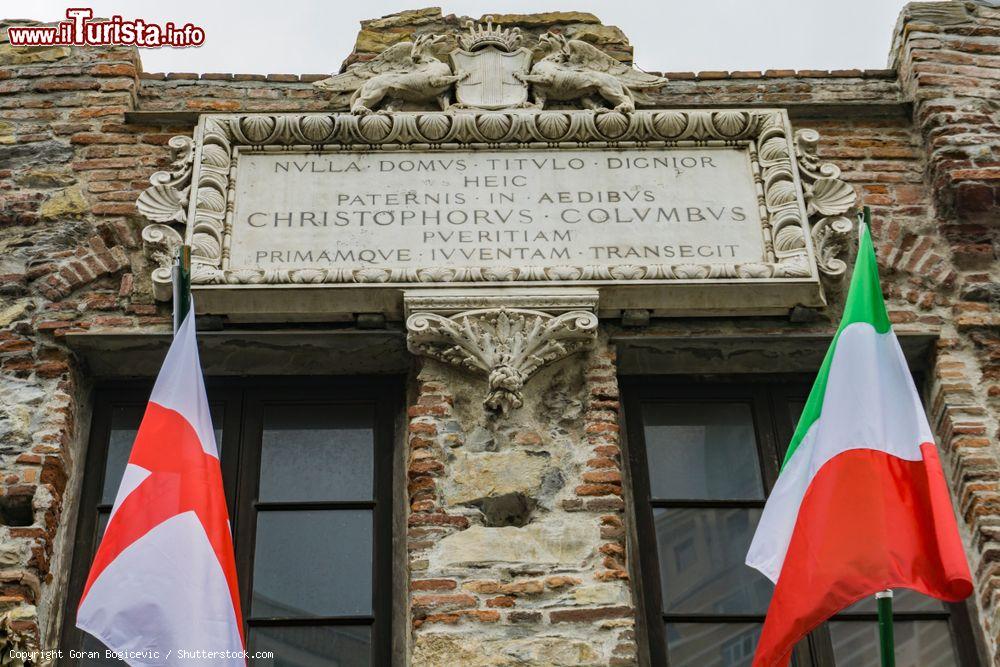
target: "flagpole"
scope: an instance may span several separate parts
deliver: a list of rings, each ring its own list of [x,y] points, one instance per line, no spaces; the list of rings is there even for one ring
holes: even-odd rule
[[[894,635],[893,626],[893,592],[890,588],[875,594],[877,606],[881,661],[881,667],[895,667]]]
[[[180,245],[177,250],[172,269],[173,309],[173,331],[175,335],[190,307],[191,263],[191,249],[189,245]]]
[[[895,667],[894,631],[893,624],[893,589],[886,589],[875,594],[878,618],[879,641],[881,661],[881,667]],[[871,210],[869,206],[864,206],[859,217],[859,222],[868,228],[870,236],[871,224]]]

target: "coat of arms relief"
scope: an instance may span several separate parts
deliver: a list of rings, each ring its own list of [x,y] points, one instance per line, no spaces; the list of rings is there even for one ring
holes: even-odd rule
[[[585,41],[566,38],[553,33],[544,34],[532,50],[521,45],[523,37],[518,29],[504,29],[485,16],[485,24],[469,21],[467,34],[460,36],[460,47],[448,54],[450,65],[437,57],[433,49],[448,38],[438,35],[424,36],[394,45],[372,60],[354,65],[346,71],[315,83],[319,89],[351,94],[351,112],[358,115],[393,112],[408,104],[420,107],[435,105],[442,110],[461,109],[493,110],[526,107],[542,109],[554,105],[580,105],[598,112],[613,110],[628,113],[635,110],[634,90],[655,90],[666,84],[668,79],[646,73],[619,62]]]

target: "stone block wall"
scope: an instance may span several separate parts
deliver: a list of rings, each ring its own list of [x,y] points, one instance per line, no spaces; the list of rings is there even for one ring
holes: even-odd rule
[[[347,100],[318,94],[310,84],[327,74],[145,74],[134,50],[111,48],[12,49],[0,28],[0,396],[0,637],[10,645],[57,648],[89,420],[88,370],[64,343],[68,332],[169,332],[168,308],[152,301],[148,265],[139,248],[140,219],[133,204],[152,172],[169,166],[167,142],[173,134],[191,134],[197,112],[343,110]],[[997,63],[1000,56],[999,11],[975,2],[912,3],[901,15],[888,71],[664,72],[672,81],[652,102],[673,106],[788,106],[794,125],[820,131],[819,156],[839,166],[874,214],[873,232],[892,320],[900,331],[939,335],[926,375],[928,411],[937,434],[976,581],[975,611],[992,662],[1000,665],[1000,423],[1000,329],[997,204]],[[527,384],[528,402],[506,421],[486,422],[477,407],[486,391],[479,379],[432,361],[422,362],[409,413],[409,629],[414,665],[505,664],[521,659],[560,664],[634,665],[636,652],[632,585],[624,537],[630,489],[622,482],[614,350],[605,323],[600,344],[589,356],[566,359],[541,372]],[[648,335],[773,337],[833,333],[842,295],[833,289],[830,310],[809,323],[780,318],[661,320],[647,328]],[[461,21],[431,9],[366,22],[348,62],[369,58],[384,45],[420,31],[462,30]],[[531,30],[593,31],[593,42],[625,61],[632,53],[625,36],[576,13],[497,19]]]
[[[506,417],[490,417],[482,405],[488,393],[486,381],[432,360],[422,362],[416,403],[409,408],[409,483],[410,507],[408,540],[414,664],[472,666],[523,664],[582,665],[630,665],[636,662],[634,610],[626,563],[619,419],[619,398],[613,352],[604,340],[588,356],[541,371],[525,389],[525,407]]]

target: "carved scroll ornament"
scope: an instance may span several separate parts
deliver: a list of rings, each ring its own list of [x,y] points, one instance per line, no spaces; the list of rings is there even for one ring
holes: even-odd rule
[[[171,299],[171,267],[176,250],[183,242],[183,226],[187,224],[187,210],[194,166],[195,142],[188,136],[174,136],[169,142],[172,158],[170,171],[156,171],[150,178],[151,185],[141,193],[136,202],[137,209],[142,215],[153,223],[146,226],[142,231],[144,254],[154,267],[151,274],[154,298],[160,301]]]
[[[574,311],[553,315],[541,311],[502,307],[498,309],[470,310],[446,317],[432,313],[415,313],[406,320],[408,349],[415,354],[428,356],[452,365],[486,374],[489,384],[489,393],[483,404],[494,413],[505,413],[523,405],[522,388],[529,378],[543,366],[590,347],[595,339],[598,321],[594,312]]]
[[[810,232],[818,269],[823,276],[833,279],[840,279],[844,274],[848,265],[841,257],[847,252],[854,226],[850,213],[856,208],[857,196],[852,186],[840,179],[841,171],[835,164],[820,161],[816,151],[821,136],[816,130],[800,129],[795,134],[796,155],[810,222]],[[797,240],[787,239],[794,244]]]

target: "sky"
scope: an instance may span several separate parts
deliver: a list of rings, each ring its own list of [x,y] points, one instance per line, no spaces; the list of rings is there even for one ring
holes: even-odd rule
[[[168,2],[145,0],[76,0],[70,4],[48,0],[19,0],[5,3],[0,11],[8,18],[27,18],[45,21],[64,19],[67,6],[92,7],[96,16],[120,15],[126,19],[139,18],[153,22],[193,23],[207,32],[204,46],[185,49],[142,49],[144,72],[334,73],[352,48],[361,21],[408,9],[440,5],[446,13],[477,17],[487,13],[521,13],[576,10],[593,12],[606,24],[620,26],[635,48],[636,64],[643,69],[661,71],[885,68],[893,29],[905,0],[466,0],[436,3],[431,0],[174,0]]]

